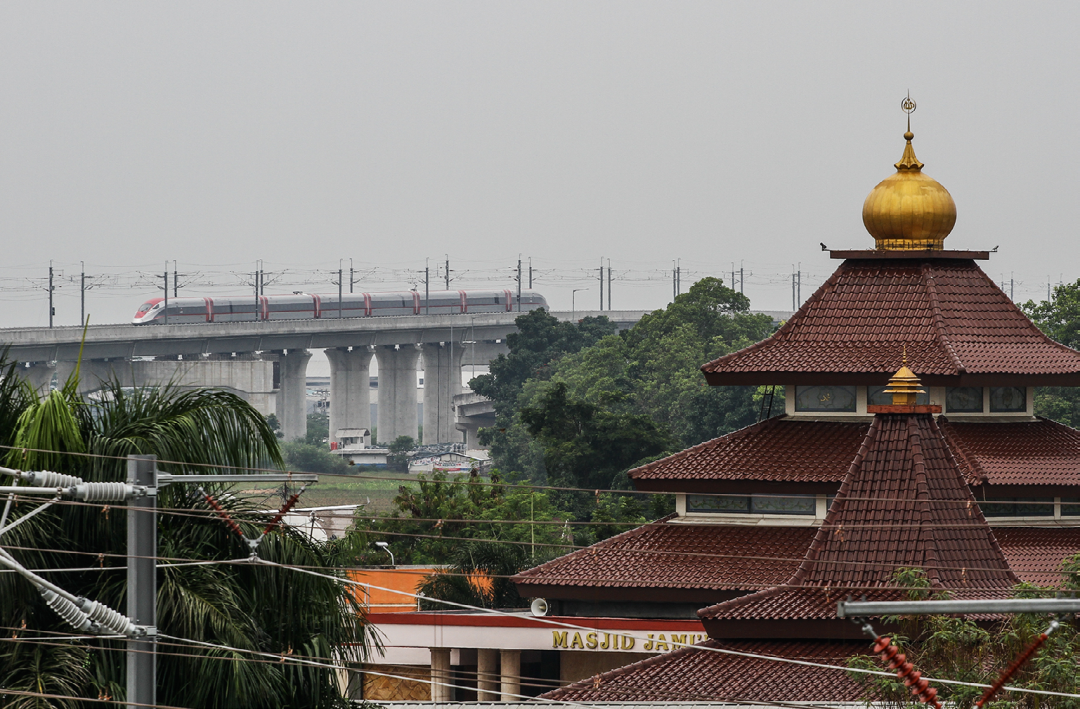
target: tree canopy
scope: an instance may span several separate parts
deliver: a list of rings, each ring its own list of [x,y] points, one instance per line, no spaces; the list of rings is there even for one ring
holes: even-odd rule
[[[245,651],[307,656],[331,666],[340,660],[361,662],[368,640],[362,612],[349,587],[332,578],[322,578],[267,565],[226,563],[158,568],[158,629],[165,635],[237,648],[233,650],[182,644],[160,647],[158,698],[163,704],[208,707],[326,707],[344,705],[333,669],[288,662],[262,662]],[[207,390],[183,391],[169,387],[131,390],[112,382],[92,401],[77,397],[75,379],[38,399],[7,365],[0,377],[0,446],[10,446],[5,465],[24,470],[46,469],[96,482],[117,482],[126,479],[126,455],[155,454],[163,472],[192,473],[261,468],[282,463],[275,435],[261,415],[233,393]],[[3,545],[27,568],[56,569],[47,577],[70,592],[124,610],[125,578],[122,571],[126,545],[125,514],[106,505],[57,504],[4,534]],[[91,639],[61,643],[11,642],[0,644],[0,687],[75,697],[124,697],[125,658],[123,641]],[[159,491],[158,554],[166,559],[228,562],[249,557],[249,546],[223,523],[197,491],[186,485],[171,485]],[[44,633],[73,634],[28,580],[14,574],[0,574],[0,626],[33,639]],[[346,540],[321,545],[291,528],[283,527],[262,539],[259,558],[282,564],[334,570],[349,553]],[[262,505],[207,485],[248,536],[256,537],[266,521]],[[10,707],[77,706],[76,700],[8,697]],[[18,521],[37,508],[37,503],[20,500],[13,505],[9,519]],[[87,559],[100,568],[66,570],[87,565]]]
[[[1070,284],[1063,284],[1054,288],[1052,300],[1037,302],[1029,300],[1020,307],[1025,313],[1049,338],[1074,349],[1080,349],[1080,280]],[[1038,387],[1034,394],[1034,414],[1080,429],[1080,388],[1068,387]]]

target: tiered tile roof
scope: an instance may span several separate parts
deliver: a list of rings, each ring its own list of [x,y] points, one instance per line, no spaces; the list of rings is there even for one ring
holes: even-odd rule
[[[580,702],[659,702],[688,701],[733,702],[856,702],[863,698],[860,688],[844,671],[811,668],[773,660],[712,652],[716,648],[738,652],[844,666],[852,656],[868,653],[868,642],[829,642],[721,641],[711,640],[696,646],[661,655],[574,683],[542,695],[544,699]]]
[[[925,385],[979,386],[994,385],[1080,385],[1080,353],[1047,339],[971,259],[921,258],[846,260],[783,327],[768,339],[702,366],[710,385],[807,384],[883,384],[900,366],[903,346]]]
[[[669,518],[608,539],[516,575],[513,579],[523,597],[582,598],[584,589],[594,589],[610,598],[620,589],[698,590],[712,593],[715,602],[728,592],[761,590],[784,583],[795,573],[817,531],[811,527],[773,527],[670,523]],[[1054,527],[1044,528],[999,527],[993,530],[1009,566],[1021,581],[1055,587],[1062,583],[1060,567],[1064,558],[1080,552],[1080,527]],[[665,599],[678,600],[675,596],[665,595]]]
[[[783,583],[796,571],[815,533],[812,527],[775,527],[671,524],[668,518],[621,534],[523,572],[512,578],[524,597],[584,598],[583,589],[601,589],[605,598],[615,600],[627,595],[624,591],[643,588],[647,594],[642,600],[655,599],[655,589],[664,589],[666,601],[696,601],[707,603]]]
[[[1005,595],[1017,581],[931,416],[883,414],[876,416],[839,490],[823,525],[819,528],[800,567],[786,584],[703,609],[698,613],[712,637],[724,636],[723,622],[735,620],[808,621],[835,619],[835,600],[849,593],[883,599],[896,596],[894,573],[900,567],[924,568],[933,588],[950,590],[958,597]]]
[[[740,488],[765,492],[760,483],[783,483],[787,492],[832,491],[843,478],[869,427],[869,422],[835,422],[801,419],[781,415],[704,443],[630,471],[629,475],[640,490],[711,492],[735,492]],[[971,486],[1080,487],[1080,431],[1048,420],[987,422],[951,421],[942,416],[938,421],[948,446]]]

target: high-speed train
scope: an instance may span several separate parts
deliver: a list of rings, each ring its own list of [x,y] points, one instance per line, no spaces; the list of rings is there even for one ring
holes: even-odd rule
[[[519,304],[517,294],[510,290],[493,291],[432,291],[427,298],[416,291],[344,294],[339,304],[339,296],[298,293],[283,295],[170,298],[167,305],[168,324],[307,319],[325,319],[432,314],[449,314],[524,311],[548,307],[546,299],[536,291],[522,291]],[[135,325],[164,324],[166,320],[166,306],[164,298],[154,298],[142,303],[131,322]]]

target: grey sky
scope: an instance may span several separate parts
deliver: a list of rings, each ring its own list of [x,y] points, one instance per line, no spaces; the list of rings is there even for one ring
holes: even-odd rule
[[[898,104],[909,87],[919,106],[912,119],[917,155],[955,197],[959,217],[948,248],[1002,248],[984,268],[997,279],[1016,272],[1017,299],[1045,295],[1047,276],[1077,279],[1077,156],[1077,5],[1065,3],[574,2],[0,3],[0,223],[5,255],[0,270],[0,326],[46,324],[45,293],[10,289],[45,272],[51,257],[70,276],[84,259],[90,272],[155,271],[174,258],[182,271],[246,271],[261,257],[268,268],[334,269],[342,256],[360,266],[417,268],[448,253],[454,269],[508,269],[521,253],[539,268],[567,274],[610,258],[615,269],[670,269],[673,258],[695,273],[726,271],[734,259],[755,273],[745,288],[757,308],[790,308],[790,264],[802,262],[805,298],[835,266],[817,246],[866,248],[873,243],[861,225],[861,201],[901,156],[904,120]],[[88,308],[95,322],[123,321],[153,289],[146,287],[91,290]],[[669,282],[615,284],[615,308],[660,307],[670,298]],[[565,277],[536,284],[558,308],[570,308],[570,288],[590,285]],[[58,295],[58,325],[78,322],[78,290],[66,285]],[[596,284],[577,303],[595,305]]]

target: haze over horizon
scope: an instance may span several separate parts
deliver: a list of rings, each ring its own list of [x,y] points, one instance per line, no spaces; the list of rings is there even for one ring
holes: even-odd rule
[[[57,325],[79,321],[78,263],[98,279],[86,297],[92,323],[128,321],[139,303],[156,293],[155,275],[176,259],[183,295],[251,292],[242,282],[260,258],[269,272],[291,271],[279,288],[311,275],[306,291],[333,292],[339,258],[363,275],[357,290],[412,288],[420,270],[450,257],[454,288],[510,288],[518,254],[534,262],[536,285],[556,309],[570,309],[573,288],[578,309],[597,307],[596,267],[611,259],[615,309],[658,308],[670,301],[672,260],[681,260],[684,290],[703,273],[730,279],[731,262],[744,262],[747,293],[756,309],[791,309],[791,266],[801,263],[804,300],[836,266],[820,248],[869,248],[873,242],[861,224],[861,202],[901,156],[905,123],[898,103],[909,89],[919,107],[912,117],[916,151],[927,172],[951,191],[960,215],[946,248],[1001,249],[983,268],[997,281],[1016,279],[1016,301],[1045,297],[1047,280],[1075,281],[1080,247],[1068,231],[1078,216],[1074,172],[1080,139],[1071,122],[1080,99],[1061,84],[1077,64],[1077,6],[1063,3],[1033,6],[999,2],[876,4],[525,2],[70,4],[39,2],[0,5],[0,221],[7,253],[0,268],[0,327],[48,324],[44,279],[51,258],[58,269]]]

